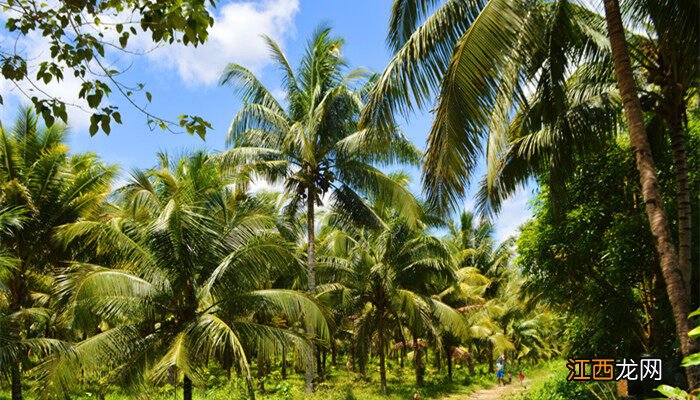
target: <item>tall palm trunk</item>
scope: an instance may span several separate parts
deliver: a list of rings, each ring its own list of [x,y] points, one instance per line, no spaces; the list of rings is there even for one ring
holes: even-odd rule
[[[471,376],[475,376],[474,361],[472,354],[475,354],[471,351],[471,347],[470,345],[469,353],[470,353],[468,358],[467,359],[469,374]]]
[[[691,271],[692,255],[691,251],[692,239],[692,219],[691,198],[689,186],[685,131],[683,129],[682,119],[683,111],[679,110],[677,115],[673,116],[669,122],[670,130],[670,135],[674,165],[674,169],[677,188],[677,193],[676,197],[678,212],[678,251],[679,265],[688,294],[689,298],[692,298]]]
[[[26,283],[24,279],[26,275],[26,271],[22,268],[16,276],[16,278],[12,283],[12,290],[11,297],[12,301],[9,307],[10,312],[13,313],[20,311],[25,304],[25,302],[28,296],[26,289]],[[11,385],[11,400],[23,400],[22,387],[22,373],[19,362],[12,366],[10,375]],[[17,343],[21,342],[21,329],[20,327],[23,323],[21,319],[18,322],[16,327],[12,328],[11,339]]]
[[[381,392],[385,395],[387,392],[387,387],[386,368],[385,349],[386,345],[385,344],[384,336],[380,326],[379,339],[379,348],[380,368],[380,372]]]
[[[183,387],[183,399],[186,400],[192,400],[193,392],[193,387],[191,379],[186,375],[184,376]]]
[[[316,291],[315,268],[315,192],[314,188],[310,186],[307,192],[307,224],[308,258],[308,290],[311,295],[314,295]],[[314,364],[314,354],[307,361],[306,365],[305,380],[305,390],[310,393],[313,392]],[[315,353],[317,350],[313,345],[311,350]]]
[[[416,378],[416,382],[417,386],[423,386],[424,380],[424,367],[422,358],[423,352],[419,344],[418,339],[418,335],[414,333],[413,337],[414,343],[414,359]]]
[[[690,311],[689,296],[683,280],[683,274],[679,266],[676,250],[672,241],[652,156],[643,121],[642,109],[637,94],[627,47],[618,0],[604,0],[606,18],[618,86],[622,99],[630,136],[630,141],[635,155],[637,168],[640,174],[640,181],[647,215],[652,233],[656,240],[656,246],[667,291],[673,310],[677,334],[681,344],[682,353],[685,357],[695,351],[697,343],[689,338],[690,323],[688,317]],[[698,384],[696,368],[686,368],[686,374],[690,385],[694,387]]]
[[[15,365],[11,367],[11,400],[22,400],[23,397],[22,392],[21,377],[21,373],[19,365]]]
[[[449,346],[445,346],[446,362],[447,365],[448,379],[449,382],[452,382],[453,378],[453,366],[452,351],[452,346],[447,345]]]
[[[287,377],[287,362],[286,357],[287,351],[286,346],[282,345],[281,364],[281,375],[282,379],[286,379]]]

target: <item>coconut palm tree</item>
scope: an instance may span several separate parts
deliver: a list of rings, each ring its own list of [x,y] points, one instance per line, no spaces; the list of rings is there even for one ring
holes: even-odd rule
[[[233,119],[226,142],[232,147],[222,155],[223,164],[272,181],[283,181],[286,192],[294,195],[288,207],[290,215],[296,212],[304,204],[306,209],[308,292],[316,293],[315,218],[316,206],[321,205],[325,193],[331,193],[331,202],[352,211],[355,217],[375,226],[379,223],[363,199],[363,194],[374,193],[390,198],[407,213],[418,213],[419,206],[407,190],[390,179],[374,165],[398,162],[419,163],[421,153],[402,135],[393,128],[357,130],[357,121],[368,90],[374,81],[366,71],[355,70],[345,74],[346,62],[342,56],[343,39],[331,37],[330,28],[320,27],[312,36],[297,70],[293,70],[278,44],[267,38],[273,61],[281,71],[287,104],[284,108],[248,69],[236,64],[228,65],[221,76],[221,84],[232,85],[244,101],[244,105]],[[312,390],[312,373],[307,369],[307,390]]]
[[[22,399],[22,376],[35,360],[30,355],[38,355],[62,346],[56,339],[47,337],[49,320],[53,313],[49,308],[50,288],[55,272],[60,270],[62,261],[70,257],[70,252],[55,243],[52,236],[56,227],[96,215],[109,190],[111,181],[117,171],[115,167],[105,165],[93,154],[68,154],[66,127],[58,124],[47,128],[39,125],[32,109],[23,109],[10,130],[0,125],[0,233],[0,258],[5,260],[0,267],[0,306],[2,313],[4,341],[0,346],[0,371],[11,380],[12,400]]]
[[[388,41],[396,53],[371,93],[363,118],[363,127],[393,123],[396,112],[408,112],[417,106],[423,106],[434,92],[438,93],[435,120],[429,136],[424,170],[425,188],[431,202],[441,209],[455,208],[460,199],[485,142],[488,161],[496,160],[502,148],[504,127],[515,103],[524,101],[521,96],[527,86],[533,84],[538,76],[549,80],[551,90],[544,93],[555,101],[565,94],[556,83],[566,78],[567,64],[596,55],[608,36],[610,52],[635,154],[651,230],[655,238],[669,297],[673,306],[678,336],[685,356],[698,344],[687,336],[690,325],[686,316],[690,306],[676,249],[672,242],[654,165],[643,124],[642,113],[630,63],[618,0],[605,0],[606,29],[599,30],[599,18],[565,0],[550,2],[531,2],[523,0],[429,1],[397,0],[394,5]],[[664,7],[660,1],[656,10],[671,16],[677,7]],[[565,155],[571,149],[561,149]]]
[[[319,299],[335,308],[355,310],[352,319],[354,356],[363,372],[370,352],[374,347],[379,357],[381,391],[387,393],[386,357],[392,336],[399,336],[404,347],[408,343],[404,338],[404,331],[410,332],[413,336],[417,383],[422,384],[421,346],[429,335],[436,339],[439,346],[439,331],[444,330],[460,338],[465,332],[464,320],[458,312],[431,295],[435,293],[435,288],[455,280],[449,252],[441,241],[409,223],[391,205],[377,201],[372,201],[374,213],[381,218],[381,228],[373,229],[351,224],[352,217],[341,209],[335,210],[335,214],[326,217],[330,224],[325,226],[323,246],[324,262],[323,276],[325,282],[319,286]],[[392,177],[400,182],[406,182],[402,174]],[[420,222],[420,226],[426,227],[425,222]]]
[[[438,298],[463,313],[467,320],[468,331],[462,342],[471,348],[475,347],[477,351],[485,354],[489,361],[489,370],[493,371],[493,353],[500,353],[513,349],[513,344],[501,329],[497,319],[503,312],[501,300],[498,294],[501,287],[507,284],[509,278],[504,273],[512,256],[512,240],[507,240],[497,246],[493,237],[494,231],[492,223],[485,219],[478,220],[472,212],[464,211],[460,216],[460,225],[449,224],[450,233],[444,240],[450,250],[456,270],[457,281],[439,293]],[[451,378],[451,362],[452,348],[446,352],[448,364],[448,378]],[[455,341],[454,346],[460,344]]]
[[[640,183],[645,204],[645,208],[652,232],[656,240],[656,246],[670,302],[672,306],[677,333],[683,355],[687,357],[698,350],[698,341],[692,339],[688,334],[692,328],[687,315],[691,312],[689,295],[683,280],[685,274],[680,265],[675,244],[672,239],[664,208],[664,202],[660,191],[650,145],[644,124],[643,112],[639,98],[625,38],[625,32],[618,0],[604,0],[605,12],[616,78],[623,106],[630,137],[630,142],[634,151],[637,168],[640,173]],[[689,386],[694,387],[700,383],[700,370],[695,366],[685,368]]]
[[[118,190],[116,202],[106,216],[97,221],[80,221],[62,226],[57,235],[65,245],[88,250],[89,258],[76,263],[61,277],[57,293],[64,307],[62,318],[65,324],[89,337],[73,346],[70,352],[57,353],[38,367],[38,376],[51,384],[45,386],[60,395],[67,392],[78,378],[76,372],[82,370],[131,387],[140,387],[146,382],[157,383],[174,376],[181,376],[185,400],[192,400],[193,385],[205,381],[204,371],[209,361],[216,360],[227,366],[233,359],[248,384],[249,398],[255,398],[249,367],[250,352],[263,342],[282,344],[299,352],[302,357],[311,357],[310,345],[306,337],[268,322],[270,315],[281,315],[291,321],[300,321],[314,330],[320,340],[327,340],[328,329],[322,312],[313,299],[298,291],[268,289],[273,272],[297,266],[289,245],[278,235],[269,203],[238,191],[212,157],[202,152],[172,161],[164,154],[159,169],[132,172],[130,183]]]
[[[649,87],[639,87],[643,103],[644,111],[652,111],[657,121],[652,121],[652,125],[663,125],[670,138],[677,187],[676,200],[678,211],[678,252],[679,262],[686,288],[690,292],[692,287],[691,266],[693,261],[692,248],[692,221],[691,196],[689,188],[687,145],[687,110],[693,96],[697,95],[698,80],[700,76],[700,29],[697,22],[700,17],[700,7],[695,3],[687,1],[645,0],[643,1],[629,1],[628,6],[628,17],[635,23],[646,28],[647,34],[628,40],[635,57],[642,65],[643,73]],[[653,124],[662,120],[663,124]]]
[[[517,270],[510,269],[507,271],[508,277],[507,283],[499,293],[499,299],[504,311],[498,318],[498,324],[502,327],[504,335],[513,343],[512,361],[519,362],[526,360],[539,361],[549,358],[558,353],[556,337],[561,331],[557,317],[544,305],[537,303],[536,299],[527,296],[523,288],[527,286],[529,282],[520,275]]]

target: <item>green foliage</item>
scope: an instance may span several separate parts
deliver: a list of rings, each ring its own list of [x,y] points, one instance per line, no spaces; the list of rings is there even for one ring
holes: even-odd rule
[[[673,322],[666,302],[649,302],[649,294],[656,293],[655,298],[665,298],[652,237],[648,230],[630,151],[624,140],[610,144],[606,151],[594,160],[583,160],[566,182],[566,193],[553,192],[545,177],[541,180],[542,190],[537,202],[534,220],[525,225],[518,240],[519,262],[527,276],[535,283],[529,289],[542,295],[551,302],[564,306],[570,316],[567,333],[570,340],[572,354],[604,353],[614,357],[641,353],[643,348],[652,348],[654,354],[670,356],[673,352]],[[651,323],[651,331],[643,329],[647,317]],[[662,175],[662,183],[669,184],[669,175]],[[670,339],[659,342],[661,337]],[[651,335],[657,338],[650,342]]]
[[[86,218],[96,218],[109,192],[110,184],[117,172],[116,167],[103,164],[96,155],[87,153],[74,155],[68,154],[66,127],[58,124],[47,127],[40,126],[36,113],[29,109],[23,109],[11,127],[0,126],[0,377],[3,381],[20,368],[31,369],[40,358],[56,351],[65,351],[69,345],[64,341],[73,339],[72,332],[59,336],[60,328],[56,322],[58,311],[50,301],[55,282],[53,273],[64,268],[64,261],[73,255],[54,240],[53,231],[59,226]]]
[[[97,378],[138,387],[146,383],[157,384],[167,381],[174,371],[199,385],[207,383],[206,371],[210,360],[235,363],[252,391],[250,364],[246,355],[285,345],[304,358],[310,358],[310,347],[306,338],[291,330],[278,328],[268,321],[271,315],[283,316],[291,323],[299,322],[314,329],[320,341],[328,338],[328,328],[324,317],[314,300],[294,291],[269,289],[268,282],[275,267],[293,269],[295,261],[288,246],[275,232],[275,220],[269,214],[273,207],[261,200],[230,190],[218,164],[206,154],[198,153],[171,162],[166,154],[162,156],[162,168],[148,171],[135,171],[129,184],[119,190],[116,204],[112,205],[111,218],[103,222],[81,221],[61,227],[56,236],[66,245],[82,248],[87,256],[84,263],[76,262],[60,279],[57,296],[67,304],[64,316],[67,325],[76,330],[91,333],[91,337],[76,344],[70,353],[62,353],[48,359],[37,369],[41,378],[54,384],[47,387],[61,395],[77,385],[72,371],[80,365]],[[110,328],[94,332],[103,320]],[[98,260],[103,266],[91,264]]]
[[[396,53],[371,93],[368,107],[363,116],[363,124],[390,124],[399,114],[432,104],[429,100],[432,95],[437,94],[435,117],[429,136],[424,173],[424,184],[430,203],[442,210],[457,208],[481,154],[486,152],[489,169],[487,183],[489,188],[497,184],[494,172],[499,169],[499,158],[507,148],[510,122],[514,110],[525,104],[524,93],[528,85],[542,90],[548,105],[540,110],[556,115],[565,101],[561,92],[561,85],[570,67],[583,59],[596,58],[607,44],[601,17],[569,1],[545,2],[515,0],[458,2],[445,1],[433,2],[396,0],[392,13],[388,41]]]
[[[384,361],[393,337],[395,343],[406,342],[410,337],[412,344],[431,337],[439,349],[440,337],[434,333],[442,329],[458,337],[466,337],[465,320],[461,314],[436,298],[431,298],[434,286],[451,285],[455,278],[448,250],[440,240],[414,228],[390,208],[374,207],[375,216],[384,216],[379,229],[373,230],[333,224],[344,219],[330,216],[322,248],[328,257],[327,266],[320,270],[325,284],[320,285],[318,298],[337,310],[341,316],[351,316],[352,320],[344,319],[343,326],[352,336],[352,346],[351,353],[361,373],[365,372],[371,349],[375,343],[380,359],[380,368],[385,368]]]
[[[107,1],[89,0],[76,0],[53,3],[36,0],[9,0],[2,3],[3,10],[8,16],[5,22],[5,29],[12,35],[19,38],[37,34],[48,44],[49,52],[41,55],[39,59],[30,59],[18,46],[5,48],[0,53],[0,69],[4,79],[17,82],[25,80],[46,83],[64,80],[64,74],[70,74],[82,80],[81,88],[76,94],[85,104],[72,104],[46,94],[28,97],[48,127],[57,119],[68,122],[67,107],[80,107],[92,112],[89,131],[94,136],[100,129],[109,135],[111,122],[121,123],[121,116],[117,107],[107,103],[109,96],[115,91],[126,98],[131,105],[148,117],[149,124],[168,129],[177,124],[149,113],[144,107],[137,104],[134,92],[143,90],[144,84],[137,84],[137,89],[117,80],[120,71],[111,69],[110,55],[116,52],[136,53],[128,47],[130,40],[138,34],[137,27],[152,38],[154,45],[179,43],[196,46],[204,42],[214,21],[207,7],[216,5],[216,1],[180,0],[157,1],[111,0]],[[198,117],[188,117],[179,119],[189,134],[196,133],[202,137],[210,124]],[[151,102],[151,93],[145,92],[146,101]],[[130,18],[134,15],[139,17],[134,21]],[[113,17],[120,14],[127,17]]]
[[[292,197],[286,212],[294,216],[306,200],[320,204],[321,197],[327,192],[331,193],[329,206],[343,209],[345,215],[376,227],[380,223],[364,198],[383,199],[407,215],[413,213],[415,219],[420,211],[419,203],[406,188],[388,177],[376,166],[397,163],[419,164],[421,153],[410,141],[393,127],[381,131],[374,129],[358,130],[357,121],[368,90],[375,84],[370,73],[360,68],[346,73],[346,60],[341,57],[343,39],[332,36],[329,28],[320,26],[311,38],[298,68],[293,70],[277,43],[268,38],[267,42],[274,62],[280,71],[288,106],[284,108],[252,73],[240,65],[230,64],[221,76],[221,85],[231,85],[245,104],[232,121],[226,142],[233,147],[222,154],[223,164],[242,174],[261,177],[272,182],[285,180],[285,191]]]
[[[597,400],[598,398],[586,388],[585,384],[578,382],[568,382],[565,375],[558,375],[545,382],[542,386],[532,390],[524,395],[515,397],[515,399],[522,400],[569,400],[573,399],[580,400]]]

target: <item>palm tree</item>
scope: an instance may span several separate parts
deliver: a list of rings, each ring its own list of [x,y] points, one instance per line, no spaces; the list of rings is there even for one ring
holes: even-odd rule
[[[426,191],[431,202],[443,210],[455,207],[465,191],[465,186],[482,150],[483,137],[488,136],[486,153],[489,163],[497,159],[504,143],[506,121],[515,103],[524,101],[522,94],[536,76],[552,78],[547,96],[554,100],[565,95],[556,82],[566,78],[567,62],[595,57],[602,44],[597,18],[587,11],[564,0],[553,2],[530,2],[522,0],[447,1],[443,2],[398,0],[394,4],[388,41],[396,53],[371,93],[363,118],[363,126],[393,124],[395,112],[408,112],[415,106],[423,106],[434,91],[439,93],[433,126],[429,136],[424,174]],[[605,0],[607,30],[603,30],[610,38],[609,44],[635,155],[651,229],[655,238],[676,323],[677,333],[686,356],[697,344],[686,335],[691,325],[686,316],[690,308],[676,249],[672,242],[646,134],[626,46],[625,34],[617,0]],[[656,9],[661,12],[675,10],[661,6]],[[561,149],[565,155],[570,149]],[[554,115],[559,109],[550,110]]]
[[[351,224],[352,216],[340,209],[327,217],[329,223],[325,227],[323,246],[324,262],[323,276],[326,283],[320,284],[318,298],[335,308],[353,310],[352,322],[354,357],[359,362],[360,370],[364,371],[370,349],[374,347],[379,356],[381,391],[387,393],[386,358],[391,336],[398,336],[403,345],[407,345],[403,331],[409,331],[413,336],[417,383],[422,385],[421,344],[425,342],[426,335],[430,335],[439,340],[438,331],[443,330],[460,338],[465,332],[464,320],[458,312],[431,295],[435,293],[435,288],[455,280],[449,252],[439,239],[429,235],[406,221],[397,210],[380,201],[372,201],[374,213],[382,220],[379,229],[371,229]],[[394,179],[405,182],[404,177],[397,174]],[[419,225],[426,227],[422,220]]]
[[[67,138],[65,126],[57,124],[47,128],[39,126],[34,111],[24,108],[10,130],[0,126],[0,225],[0,256],[4,261],[0,267],[0,307],[2,314],[3,333],[7,334],[0,345],[0,371],[11,380],[12,400],[22,400],[22,373],[31,366],[31,354],[38,355],[61,348],[62,344],[54,338],[47,337],[50,331],[47,326],[53,314],[49,307],[51,282],[62,261],[70,257],[70,252],[57,245],[52,236],[56,227],[94,216],[108,194],[110,183],[117,171],[115,167],[105,165],[93,154],[70,155],[65,143]]]
[[[61,278],[57,292],[64,306],[63,321],[74,330],[90,336],[73,347],[46,360],[38,369],[39,377],[53,383],[46,387],[60,395],[70,389],[80,369],[132,387],[148,382],[157,383],[176,374],[181,376],[185,400],[192,400],[193,385],[205,381],[204,371],[211,359],[226,365],[236,362],[248,385],[249,398],[254,398],[249,365],[250,351],[260,348],[261,343],[282,344],[297,351],[305,358],[312,356],[307,338],[268,322],[271,315],[281,315],[291,321],[300,321],[314,330],[322,341],[328,337],[328,329],[322,312],[313,299],[298,291],[268,289],[272,274],[297,264],[288,244],[278,235],[270,203],[239,192],[213,158],[202,152],[173,161],[163,154],[160,169],[132,172],[131,183],[117,191],[117,200],[108,215],[97,221],[80,221],[62,226],[57,235],[65,245],[86,250],[90,257],[75,263]]]
[[[434,121],[429,135],[424,170],[424,189],[428,195],[428,201],[443,212],[456,207],[464,194],[466,185],[486,144],[487,161],[495,160],[502,148],[504,130],[513,108],[525,102],[524,94],[533,82],[550,90],[548,95],[553,103],[561,97],[559,85],[569,67],[580,59],[597,58],[606,44],[602,28],[602,19],[586,9],[564,0],[552,2],[534,2],[526,0],[424,1],[397,0],[394,5],[387,42],[396,53],[370,94],[362,119],[362,126],[382,126],[394,123],[397,113],[405,114],[417,107],[424,107],[434,92],[438,94]]]
[[[504,311],[498,318],[499,325],[503,327],[504,334],[513,344],[512,360],[518,362],[526,360],[539,361],[549,358],[558,353],[556,336],[562,331],[554,313],[544,305],[537,303],[537,299],[527,296],[524,288],[531,284],[514,269],[510,269],[505,272],[508,276],[507,282],[499,293],[499,299]]]
[[[630,137],[630,142],[634,151],[637,168],[640,174],[640,182],[647,215],[653,236],[654,236],[668,295],[672,306],[677,333],[683,355],[687,357],[698,350],[698,341],[690,338],[691,323],[687,316],[691,311],[689,295],[684,283],[684,272],[681,268],[676,249],[671,236],[664,208],[664,203],[658,184],[658,180],[644,123],[643,114],[627,49],[627,43],[618,0],[604,0],[605,12],[617,83],[622,101]],[[687,383],[692,387],[696,387],[700,382],[700,369],[696,367],[686,367]]]
[[[645,112],[650,107],[656,117],[664,122],[670,138],[677,187],[676,200],[678,211],[678,252],[679,262],[686,288],[690,294],[692,286],[691,267],[693,259],[692,251],[692,221],[691,194],[689,189],[686,121],[687,109],[691,98],[696,95],[700,68],[700,31],[697,22],[700,17],[700,7],[695,3],[687,1],[647,0],[630,2],[629,12],[631,20],[650,31],[647,37],[639,37],[629,43],[637,49],[632,49],[641,62],[646,80],[652,87],[640,93],[646,105]]]
[[[343,75],[346,64],[341,53],[344,40],[330,36],[330,28],[321,27],[312,36],[296,72],[292,68],[277,43],[267,37],[272,58],[282,73],[282,79],[288,104],[285,109],[250,71],[237,64],[228,65],[222,75],[220,83],[232,85],[242,97],[245,104],[233,119],[227,141],[232,148],[221,155],[224,165],[238,168],[244,173],[255,174],[271,181],[284,180],[285,191],[293,196],[288,207],[288,212],[293,215],[305,202],[307,244],[308,292],[316,293],[315,207],[322,204],[323,196],[330,191],[330,202],[351,211],[355,218],[377,226],[379,223],[363,198],[363,194],[374,193],[391,199],[407,213],[418,213],[418,204],[404,187],[395,183],[372,164],[400,162],[419,163],[421,153],[404,137],[393,128],[357,130],[357,121],[368,90],[374,82],[365,71],[355,70]],[[307,369],[307,390],[312,390],[312,369],[310,365]]]
[[[464,341],[469,347],[476,346],[478,351],[485,349],[489,362],[489,371],[493,371],[493,353],[500,353],[513,349],[513,345],[499,325],[497,320],[503,313],[502,301],[498,295],[500,289],[508,283],[506,272],[512,256],[512,240],[507,240],[497,246],[493,237],[494,231],[492,223],[485,219],[478,220],[472,212],[464,211],[460,216],[460,225],[449,224],[450,234],[444,239],[450,251],[456,270],[457,282],[439,293],[438,298],[466,315],[468,331]],[[452,352],[448,351],[446,355],[450,367]],[[448,376],[451,380],[451,370],[448,369]]]

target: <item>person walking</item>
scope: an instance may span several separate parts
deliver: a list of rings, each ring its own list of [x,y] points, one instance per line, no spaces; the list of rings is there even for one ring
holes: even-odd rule
[[[501,385],[505,386],[505,379],[504,381],[505,373],[505,364],[506,360],[503,354],[501,354],[498,358],[496,364],[496,376],[499,387]]]

